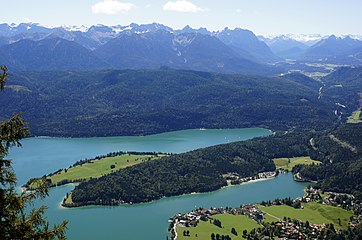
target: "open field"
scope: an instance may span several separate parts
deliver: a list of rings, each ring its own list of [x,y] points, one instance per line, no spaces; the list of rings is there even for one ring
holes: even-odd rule
[[[73,167],[71,167],[58,173],[52,175],[47,178],[51,180],[51,184],[57,184],[63,181],[67,180],[71,182],[75,182],[81,180],[85,180],[91,178],[98,178],[102,176],[118,170],[124,168],[138,164],[146,161],[158,159],[161,155],[141,155],[123,154],[119,156],[103,158],[99,160],[93,160],[87,163]]]
[[[211,240],[211,233],[223,235],[229,235],[233,240],[235,236],[231,233],[231,229],[234,228],[238,234],[238,239],[242,239],[242,232],[246,229],[248,232],[254,228],[262,227],[258,223],[251,219],[243,215],[219,214],[212,216],[216,219],[220,220],[223,228],[220,228],[216,226],[209,221],[205,222],[201,220],[197,226],[198,227],[182,227],[178,226],[177,231],[178,235],[177,240],[191,239],[204,240]],[[183,236],[183,231],[186,230],[190,231],[190,236]]]
[[[301,204],[305,209],[296,209],[292,207],[286,205],[265,207],[263,206],[259,206],[263,212],[267,213],[265,221],[270,222],[279,220],[276,218],[282,219],[285,217],[289,217],[293,219],[298,219],[302,221],[308,221],[314,224],[333,223],[336,229],[347,228],[350,217],[353,213],[344,209],[327,205],[320,204],[315,202]],[[339,225],[338,217],[341,221],[341,225]]]
[[[70,192],[65,198],[64,204],[71,205],[73,203],[72,200],[72,193]]]
[[[317,79],[328,75],[330,73],[318,72],[304,72],[302,73],[311,78],[317,78]]]
[[[320,163],[322,162],[313,160],[308,156],[304,157],[288,158],[279,158],[273,159],[274,163],[275,164],[277,169],[281,169],[279,168],[286,170],[291,171],[294,166],[300,164],[309,165],[314,163],[315,164],[322,164]]]
[[[362,122],[361,117],[361,110],[357,110],[353,112],[351,116],[348,117],[347,122],[348,123],[358,123]]]
[[[314,67],[324,68],[330,70],[334,70],[336,68],[340,67],[341,65],[334,64],[322,63],[307,63],[304,65]]]

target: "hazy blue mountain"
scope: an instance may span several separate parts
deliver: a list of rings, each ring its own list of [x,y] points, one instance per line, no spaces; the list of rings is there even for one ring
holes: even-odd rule
[[[8,39],[4,37],[0,37],[0,46],[7,45],[8,43]]]
[[[173,29],[169,27],[162,24],[156,23],[146,24],[142,24],[138,25],[138,24],[133,23],[128,26],[124,27],[129,31],[133,33],[142,33],[146,32],[162,30],[170,32],[173,32]]]
[[[362,47],[358,47],[358,48],[353,49],[345,53],[344,55],[338,56],[337,57],[338,60],[343,63],[344,62],[353,64],[360,65],[362,64]]]
[[[305,35],[290,37],[289,35],[281,36],[270,39],[264,38],[262,42],[252,31],[237,28],[233,30],[227,28],[217,32],[211,32],[204,28],[194,29],[187,25],[179,31],[158,23],[144,24],[131,24],[127,26],[118,25],[114,26],[97,25],[89,27],[63,27],[49,28],[32,23],[23,23],[18,25],[0,24],[0,44],[4,55],[0,58],[10,63],[18,69],[28,69],[27,63],[33,66],[42,61],[36,57],[42,54],[35,51],[41,46],[46,49],[47,44],[43,44],[46,40],[57,39],[63,39],[74,44],[56,48],[58,56],[70,56],[69,49],[76,48],[75,53],[79,53],[77,58],[73,53],[71,63],[75,65],[66,64],[60,69],[82,69],[86,70],[95,68],[91,61],[99,61],[96,55],[103,60],[97,69],[107,66],[115,68],[158,68],[162,66],[217,72],[229,72],[261,74],[278,72],[257,63],[274,63],[284,59],[357,65],[361,64],[362,46],[361,42],[350,37],[338,38],[334,36],[322,40],[308,49],[305,43],[313,40],[320,39],[321,35]],[[44,67],[37,66],[36,69],[54,69],[53,63],[64,59],[52,60],[48,58]],[[24,40],[29,40],[42,42],[38,45],[28,42],[30,49],[20,51],[15,48],[24,48]],[[82,60],[83,58],[87,59],[85,64],[76,63],[76,59]],[[31,55],[21,57],[24,51]],[[301,42],[295,39],[302,39]],[[60,54],[61,50],[66,51]],[[10,50],[12,54],[8,54]]]
[[[204,70],[206,71],[221,72],[266,73],[266,67],[252,62],[244,58],[223,43],[215,37],[196,33],[185,33],[176,35],[163,29],[155,32],[146,32],[142,34],[134,34],[124,33],[95,50],[95,53],[112,66],[116,68],[158,68],[162,66],[167,66],[175,68]]]
[[[268,45],[275,55],[276,55],[285,59],[298,59],[305,51],[308,47],[307,45],[303,43],[289,37],[285,35],[281,35],[273,38],[269,38],[259,37],[259,39],[261,39]]]
[[[303,57],[304,60],[314,61],[331,62],[338,62],[337,58],[345,57],[349,55],[353,54],[354,50],[362,49],[362,41],[357,40],[352,38],[348,36],[343,38],[332,35],[329,37],[320,41],[311,47],[307,50]]]
[[[297,47],[301,49],[306,49],[309,47],[303,43],[293,39],[287,36],[283,35],[270,39],[266,38],[264,38],[265,43],[269,46],[274,53],[278,53],[279,52],[284,51]]]
[[[26,71],[63,70],[81,70],[98,69],[107,67],[107,64],[103,62],[89,50],[74,42],[59,38],[54,38],[50,39],[46,39],[38,41],[26,40],[22,40],[12,44],[0,47],[0,62],[6,65],[13,71]]]
[[[251,60],[255,60],[262,62],[270,62],[275,61],[280,59],[273,54],[269,47],[263,42],[258,39],[254,33],[248,30],[237,28],[233,30],[226,28],[224,30],[214,33],[214,35],[227,45],[230,46],[238,53],[242,56],[246,57]]]
[[[289,59],[296,60],[300,59],[303,54],[305,53],[306,49],[297,47],[294,47],[283,51],[277,52],[276,55],[285,59]]]
[[[175,33],[198,33],[206,35],[211,35],[212,33],[205,28],[194,29],[192,28],[188,25],[186,25],[183,29],[179,30],[174,30]]]
[[[167,64],[171,61],[178,61],[176,53],[171,44],[172,43],[173,35],[169,32],[160,30],[156,32],[151,32],[143,34],[130,34],[124,33],[108,42],[94,51],[95,53],[105,61],[109,62],[114,68],[150,68],[159,67]],[[183,61],[181,58],[179,61]]]
[[[9,25],[4,23],[5,24],[0,24],[0,36],[10,37],[13,36],[21,34],[26,34],[43,33],[47,33],[51,31],[51,29],[40,25],[35,23],[21,23],[17,25],[13,24]]]

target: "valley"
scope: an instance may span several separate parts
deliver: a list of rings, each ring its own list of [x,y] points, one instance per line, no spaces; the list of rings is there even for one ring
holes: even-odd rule
[[[85,1],[74,3],[65,10],[63,4],[58,4],[55,13],[36,4],[21,11],[16,23],[0,23],[0,239],[75,239],[136,239],[167,240],[200,239],[210,240],[251,239],[360,239],[362,235],[362,34],[353,26],[358,26],[359,15],[345,14],[346,6],[334,3],[322,6],[317,2],[312,6],[297,1],[291,6],[285,3],[272,11],[274,4],[234,3],[195,3],[191,0],[171,0],[164,3],[127,3],[116,0],[101,0],[85,6]],[[56,14],[68,12],[69,20],[78,23],[88,20],[88,25],[64,27],[65,18]],[[44,13],[52,14],[53,24],[41,25],[30,20],[47,19]],[[9,20],[7,7],[14,3],[5,3],[4,19]]]

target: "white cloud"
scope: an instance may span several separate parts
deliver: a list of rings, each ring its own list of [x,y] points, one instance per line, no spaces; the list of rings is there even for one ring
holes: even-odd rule
[[[136,6],[135,5],[131,3],[126,3],[113,0],[104,0],[101,2],[99,2],[93,5],[92,8],[93,13],[98,14],[103,14],[112,15],[116,14],[120,12],[122,13],[126,13]]]
[[[205,11],[205,9],[203,9],[188,1],[184,0],[176,0],[175,2],[169,1],[163,6],[163,10],[168,11],[173,11],[191,13],[195,13]]]

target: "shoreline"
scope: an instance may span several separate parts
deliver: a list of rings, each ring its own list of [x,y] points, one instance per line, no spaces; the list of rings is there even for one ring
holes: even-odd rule
[[[26,139],[33,139],[31,138],[40,139],[83,139],[88,138],[92,139],[97,138],[107,138],[128,137],[144,137],[157,135],[169,133],[179,132],[193,130],[199,131],[218,130],[231,130],[260,129],[267,130],[270,134],[271,135],[261,136],[262,137],[266,137],[274,134],[275,132],[272,130],[265,127],[267,126],[256,126],[252,127],[248,127],[228,128],[202,128],[204,127],[199,128],[185,129],[173,130],[157,132],[154,133],[141,135],[142,134],[126,135],[113,135],[105,136],[101,135],[97,136],[78,136],[74,137],[70,136],[56,136],[38,135],[34,135],[27,137],[23,138]]]
[[[222,187],[219,189],[213,191],[205,192],[196,192],[181,194],[182,195],[169,196],[167,197],[165,196],[161,198],[152,200],[147,202],[131,203],[123,203],[115,205],[101,205],[93,204],[78,206],[64,206],[62,203],[62,208],[66,209],[77,208],[87,207],[91,206],[98,207],[110,207],[125,206],[136,205],[145,204],[149,204],[162,199],[175,197],[188,196],[196,195],[201,194],[211,193],[219,191],[225,188],[241,186],[245,184],[252,184],[264,181],[275,179],[278,175],[274,172],[276,174],[271,177],[267,177],[259,178],[243,182],[239,184],[231,185],[227,184],[227,185]],[[68,183],[71,184],[75,184],[73,183]]]

